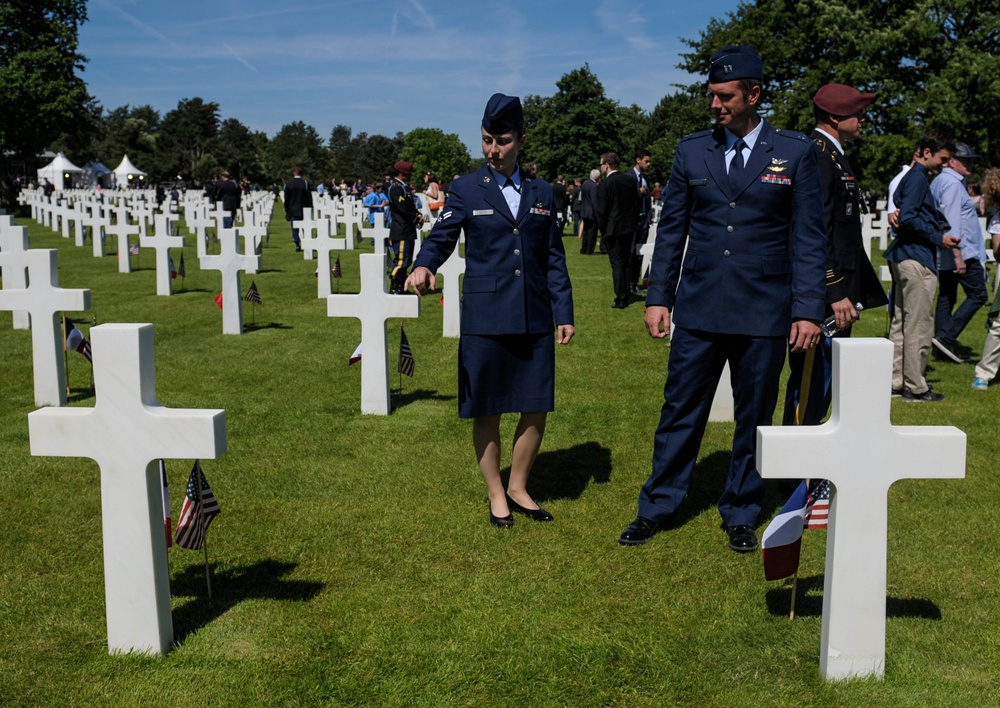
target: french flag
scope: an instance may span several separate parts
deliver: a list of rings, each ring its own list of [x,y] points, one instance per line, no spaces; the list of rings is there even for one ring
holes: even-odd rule
[[[776,580],[788,577],[797,572],[799,566],[801,545],[804,525],[804,518],[807,502],[807,484],[804,479],[763,533],[761,545],[765,576],[766,580]]]

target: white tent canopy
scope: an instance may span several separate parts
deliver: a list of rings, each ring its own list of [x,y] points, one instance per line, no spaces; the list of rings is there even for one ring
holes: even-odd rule
[[[83,172],[82,169],[76,166],[61,153],[58,153],[51,163],[37,170],[38,184],[43,185],[46,178],[59,190],[72,186],[73,177]]]
[[[136,186],[141,183],[140,179],[145,177],[147,173],[143,172],[133,165],[126,154],[119,165],[113,171],[117,183],[119,187],[127,187]]]

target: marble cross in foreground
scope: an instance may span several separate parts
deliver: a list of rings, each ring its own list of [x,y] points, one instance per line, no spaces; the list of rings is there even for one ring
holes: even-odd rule
[[[436,275],[439,277],[443,276],[442,292],[443,300],[443,329],[442,336],[449,338],[459,338],[461,329],[461,297],[459,279],[465,272],[465,259],[460,256],[458,243],[451,255],[438,269]]]
[[[327,297],[328,317],[355,317],[362,321],[362,352],[361,412],[380,415],[389,415],[389,361],[387,345],[387,320],[391,318],[414,318],[420,315],[420,298],[413,295],[390,295],[385,290],[385,259],[377,254],[363,254],[359,256],[361,276],[361,292],[357,294],[334,294]]]
[[[166,654],[173,640],[169,577],[162,511],[162,491],[158,459],[214,459],[227,451],[225,410],[171,409],[159,405],[156,398],[152,324],[113,324],[98,325],[90,330],[93,352],[96,401],[94,408],[39,409],[27,416],[32,456],[85,457],[95,460],[100,468],[108,646],[111,653]]]
[[[833,339],[832,414],[826,423],[816,426],[758,427],[757,467],[764,478],[819,478],[831,480],[820,661],[820,670],[828,680],[884,674],[885,654],[887,522],[887,492],[897,479],[963,478],[965,473],[966,435],[958,428],[941,426],[894,426],[889,422],[893,344],[882,338]]]
[[[53,249],[30,249],[25,255],[28,276],[27,287],[19,290],[0,290],[0,310],[28,311],[31,321],[33,370],[35,405],[62,406],[66,401],[66,381],[63,355],[65,338],[59,315],[60,311],[79,311],[90,309],[90,289],[65,289],[58,286],[57,250]],[[13,253],[0,253],[0,266],[6,271],[8,262],[15,262]]]
[[[237,247],[238,239],[238,230],[234,228],[228,229],[220,229],[219,234],[221,253],[217,255],[207,255],[200,258],[200,265],[202,270],[212,269],[221,271],[222,276],[223,314],[223,334],[242,335],[242,294],[240,290],[240,270],[255,274],[260,267],[261,256],[240,254]]]

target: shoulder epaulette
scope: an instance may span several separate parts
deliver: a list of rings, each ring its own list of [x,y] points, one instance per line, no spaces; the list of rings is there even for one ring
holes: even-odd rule
[[[804,134],[798,131],[794,131],[785,129],[775,129],[775,133],[784,137],[797,140],[805,141],[810,139]]]
[[[700,131],[690,134],[683,137],[680,142],[682,142],[697,138],[704,137],[710,135],[714,132],[712,129]]]
[[[821,138],[813,138],[813,141],[817,147],[820,152],[826,152],[827,148],[827,142]]]

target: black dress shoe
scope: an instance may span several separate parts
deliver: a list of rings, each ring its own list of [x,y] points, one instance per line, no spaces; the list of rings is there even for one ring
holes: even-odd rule
[[[752,527],[744,525],[726,526],[725,529],[729,539],[728,544],[731,550],[741,553],[746,553],[754,551],[758,548],[758,543],[756,535]]]
[[[497,517],[490,512],[490,523],[494,526],[505,528],[513,527],[514,523],[514,519],[511,513],[504,517]]]
[[[639,516],[622,532],[618,542],[623,545],[640,545],[644,543],[654,536],[661,529],[661,524]]]
[[[540,507],[536,509],[531,509],[523,507],[515,501],[508,495],[506,498],[510,510],[516,512],[524,514],[534,521],[554,521],[553,515]]]

